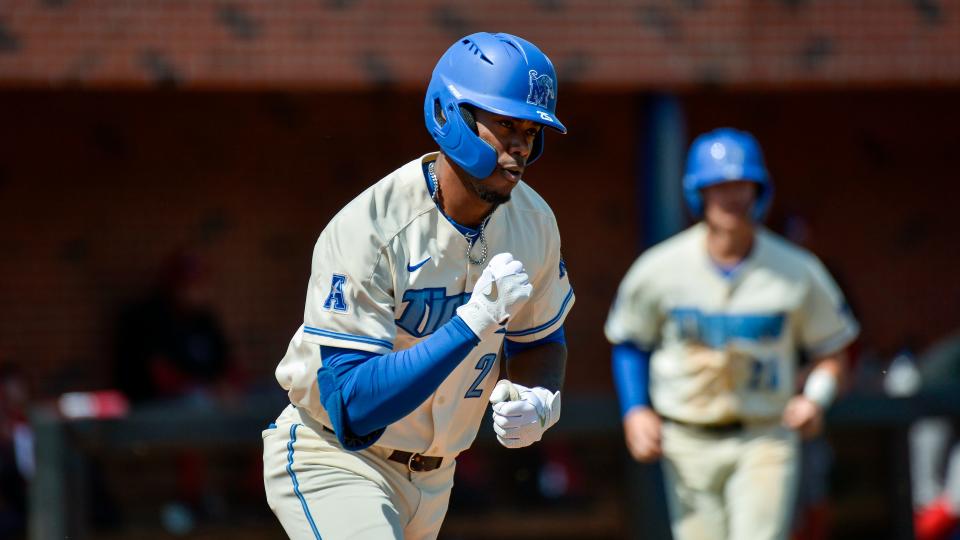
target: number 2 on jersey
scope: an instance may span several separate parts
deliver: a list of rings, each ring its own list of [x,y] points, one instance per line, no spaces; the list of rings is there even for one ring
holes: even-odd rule
[[[476,365],[476,369],[481,371],[478,376],[464,396],[466,398],[476,398],[481,397],[483,390],[479,386],[490,371],[496,359],[496,354],[486,354],[480,358]]]

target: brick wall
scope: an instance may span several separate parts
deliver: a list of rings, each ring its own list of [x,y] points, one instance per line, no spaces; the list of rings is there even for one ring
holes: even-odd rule
[[[369,184],[434,146],[422,126],[421,95],[292,94],[23,92],[2,94],[0,116],[17,131],[5,131],[0,143],[0,265],[0,355],[25,366],[43,389],[101,385],[107,382],[115,321],[121,305],[145,293],[166,255],[185,246],[201,256],[209,266],[208,292],[224,323],[238,360],[253,377],[267,380],[301,320],[313,241],[333,214]],[[580,300],[572,320],[584,328],[594,324],[592,316],[605,310],[619,276],[613,274],[628,263],[635,244],[631,150],[632,98],[606,95],[605,101],[624,113],[617,121],[592,114],[592,100],[570,98],[562,119],[579,127],[571,136],[548,136],[546,157],[530,170],[529,179],[547,199],[555,202]],[[594,380],[605,375],[605,353],[596,344],[599,328],[592,327],[592,341],[573,336],[579,372]],[[579,152],[620,157],[605,164],[570,157]],[[611,265],[591,264],[593,251],[610,258]]]
[[[7,128],[0,133],[0,337],[0,359],[21,363],[44,392],[106,384],[115,322],[120,306],[145,293],[165,255],[184,245],[204,257],[210,267],[209,292],[241,364],[255,380],[266,381],[300,320],[313,240],[333,213],[371,182],[433,146],[421,125],[420,94],[305,93],[297,94],[130,92],[8,92],[0,94],[0,114]],[[779,229],[788,214],[802,216],[811,226],[810,246],[837,272],[864,325],[864,343],[887,355],[909,340],[921,346],[960,325],[960,256],[952,210],[960,193],[955,180],[953,126],[960,125],[955,92],[893,92],[887,93],[765,94],[698,93],[682,96],[691,133],[730,123],[755,132],[764,145],[777,189],[771,224]],[[560,111],[571,134],[548,137],[546,156],[529,170],[529,181],[552,204],[561,225],[564,252],[579,299],[567,323],[571,350],[569,379],[573,389],[609,392],[608,349],[600,329],[619,280],[638,251],[638,217],[634,182],[642,101],[627,94],[569,92]],[[599,113],[595,104],[602,103],[617,114]]]
[[[611,88],[683,88],[697,85],[748,87],[960,84],[960,0],[658,0],[638,2],[607,0],[497,0],[480,3],[457,0],[408,2],[397,0],[190,1],[120,2],[105,0],[8,0],[0,4],[0,83],[8,87],[76,86],[135,87],[182,85],[194,88],[350,89],[391,87],[421,89],[436,59],[453,40],[472,31],[489,30],[515,32],[541,45],[557,65],[561,81]]]

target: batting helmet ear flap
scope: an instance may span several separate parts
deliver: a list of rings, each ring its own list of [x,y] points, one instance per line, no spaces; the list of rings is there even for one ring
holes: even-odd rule
[[[434,79],[429,86],[424,106],[427,127],[434,139],[439,143],[445,155],[475,178],[485,178],[491,174],[497,163],[497,154],[493,147],[475,133],[476,125],[475,119],[468,107],[463,107],[449,91],[445,90],[441,81]]]
[[[526,162],[527,166],[532,163],[543,153],[544,145],[544,129],[540,129],[535,137],[530,154]],[[479,132],[472,106],[460,104],[459,107],[460,112],[466,124],[474,134],[479,135]]]
[[[770,209],[773,197],[774,189],[772,182],[768,181],[766,182],[758,182],[757,196],[754,204],[753,215],[754,220],[761,223],[766,217]]]
[[[529,156],[526,161],[526,165],[533,163],[543,153],[545,140],[544,129],[540,129],[535,137]]]
[[[461,115],[466,125],[474,134],[480,136],[472,106],[460,104],[459,109]],[[544,129],[540,129],[535,137],[530,154],[526,162],[527,166],[532,163],[543,153],[544,145]],[[440,102],[439,98],[434,100],[434,114],[435,118],[442,127],[446,120]]]
[[[433,112],[434,120],[439,127],[443,127],[446,123],[446,117],[443,112],[443,108],[439,98],[435,98],[433,105]]]
[[[459,108],[460,113],[467,125],[473,133],[479,135],[479,131],[477,125],[474,114],[472,109],[466,105],[460,103]],[[446,118],[443,112],[443,108],[438,97],[434,101],[434,118],[438,125],[442,127],[446,122]]]
[[[479,135],[477,124],[473,110],[468,106],[463,104],[459,104],[459,109],[464,121],[469,128],[474,134]]]

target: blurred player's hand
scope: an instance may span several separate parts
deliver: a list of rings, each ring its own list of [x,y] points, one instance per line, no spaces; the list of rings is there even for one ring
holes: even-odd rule
[[[819,434],[823,427],[823,411],[819,405],[803,395],[795,395],[787,404],[784,411],[782,419],[783,424],[790,429],[797,430],[803,438],[811,438]]]
[[[646,463],[656,462],[662,456],[661,435],[661,419],[650,407],[634,407],[627,412],[623,419],[623,425],[625,434],[626,444],[631,455],[635,460]]]
[[[457,313],[481,340],[490,336],[507,323],[510,317],[520,309],[532,293],[532,286],[521,262],[514,259],[511,253],[501,253],[492,258],[476,283],[469,301],[457,309]]]
[[[558,421],[561,409],[560,391],[554,392],[541,387],[529,388],[504,379],[498,382],[490,398],[493,410],[493,422],[498,441],[507,448],[519,448],[528,446],[540,440],[544,432]]]

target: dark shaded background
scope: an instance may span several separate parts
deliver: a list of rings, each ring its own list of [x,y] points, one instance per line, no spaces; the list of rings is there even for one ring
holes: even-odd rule
[[[116,311],[150,285],[165,256],[183,246],[197,253],[209,267],[211,296],[240,364],[254,381],[268,379],[300,321],[313,242],[333,213],[372,182],[433,147],[422,127],[419,94],[104,92],[6,92],[0,95],[0,114],[6,126],[0,150],[0,296],[0,352],[22,366],[42,395],[53,395],[69,389],[97,389],[109,383],[108,363]],[[838,274],[864,326],[863,346],[888,356],[907,343],[920,348],[960,325],[960,248],[955,240],[954,212],[960,191],[953,167],[960,113],[956,91],[897,91],[873,92],[701,92],[681,95],[690,134],[727,124],[753,131],[764,144],[777,192],[769,224],[779,229],[789,215],[801,215],[811,226],[810,246]],[[578,294],[577,307],[569,317],[571,391],[608,394],[611,388],[601,325],[619,280],[640,249],[637,173],[645,97],[641,95],[576,91],[563,95],[562,116],[573,127],[568,136],[548,136],[546,156],[529,171],[527,180],[551,203],[560,223],[565,257]]]

